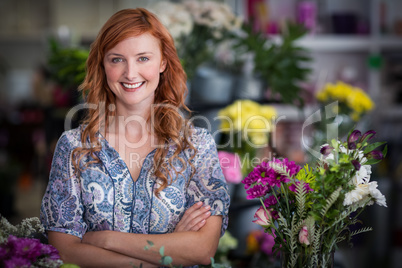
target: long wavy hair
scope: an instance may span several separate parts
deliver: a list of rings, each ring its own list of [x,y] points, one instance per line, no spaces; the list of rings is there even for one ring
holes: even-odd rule
[[[181,110],[190,111],[184,102],[187,91],[186,81],[187,77],[182,67],[171,35],[154,14],[143,8],[125,9],[117,12],[107,21],[92,44],[86,64],[87,71],[85,79],[79,88],[88,104],[104,105],[105,109],[88,109],[86,116],[83,121],[83,127],[81,139],[83,147],[76,148],[73,152],[73,163],[75,170],[79,173],[90,164],[101,160],[95,154],[101,150],[98,133],[108,126],[110,117],[115,115],[115,109],[109,109],[115,102],[115,96],[108,86],[103,61],[106,53],[120,42],[128,38],[146,33],[150,34],[159,40],[162,54],[162,60],[166,61],[166,68],[160,76],[160,80],[155,93],[152,115],[152,128],[159,142],[166,146],[159,146],[156,150],[153,163],[155,175],[161,180],[161,185],[156,190],[157,195],[173,181],[172,175],[169,171],[169,166],[175,170],[176,176],[184,170],[176,170],[172,164],[176,159],[185,165],[190,165],[194,174],[194,167],[191,161],[195,154],[196,150],[189,140],[192,128],[188,120],[184,118]],[[189,159],[185,160],[179,157],[179,153],[188,148],[193,154]],[[168,145],[173,143],[176,147],[174,154],[166,159]],[[93,160],[84,165],[80,165],[81,161],[85,156],[91,156]]]

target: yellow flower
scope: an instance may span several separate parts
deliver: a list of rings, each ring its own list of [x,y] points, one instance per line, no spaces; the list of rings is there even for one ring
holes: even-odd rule
[[[354,121],[358,121],[360,119],[361,115],[373,109],[374,108],[374,104],[368,94],[361,89],[345,83],[340,81],[334,84],[327,83],[324,88],[317,93],[316,97],[320,102],[327,103],[333,101],[338,101],[341,106],[346,107],[350,110],[349,115]]]
[[[224,131],[230,131],[231,126],[235,131],[244,131],[247,127],[246,132],[251,132],[249,131],[254,129],[263,130],[267,132],[272,131],[273,127],[273,120],[276,115],[276,111],[274,107],[269,106],[260,104],[251,100],[242,99],[244,100],[237,100],[233,103],[222,109],[218,112],[221,122],[220,129]]]

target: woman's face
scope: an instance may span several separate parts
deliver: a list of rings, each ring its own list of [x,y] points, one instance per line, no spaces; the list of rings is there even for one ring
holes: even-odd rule
[[[162,58],[159,40],[150,34],[146,33],[137,36],[128,38],[122,41],[110,50],[106,52],[104,59],[104,66],[108,85],[116,97],[116,108],[123,107],[127,109],[138,108],[147,108],[153,103],[155,91],[158,85],[160,77],[160,73],[164,71],[167,63]]]

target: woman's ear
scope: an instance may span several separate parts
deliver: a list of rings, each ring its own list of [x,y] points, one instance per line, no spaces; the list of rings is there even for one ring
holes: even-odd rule
[[[167,64],[166,60],[162,60],[160,66],[160,73],[163,73],[165,71],[166,67],[166,62]]]

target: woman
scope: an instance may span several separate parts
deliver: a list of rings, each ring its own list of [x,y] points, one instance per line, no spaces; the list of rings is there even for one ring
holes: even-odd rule
[[[86,119],[81,127],[64,132],[58,142],[53,159],[49,183],[42,201],[41,219],[47,231],[49,242],[57,248],[65,262],[75,263],[83,267],[131,267],[142,263],[146,268],[160,265],[159,247],[164,247],[164,254],[173,258],[173,263],[188,266],[200,264],[208,265],[216,250],[219,239],[227,227],[229,199],[225,182],[219,163],[215,144],[210,134],[202,129],[193,127],[181,114],[179,108],[185,108],[186,76],[181,66],[170,34],[153,14],[142,8],[122,10],[113,15],[102,28],[91,48],[87,63],[87,75],[81,87],[89,108]],[[154,243],[154,250],[144,250],[148,240]]]

